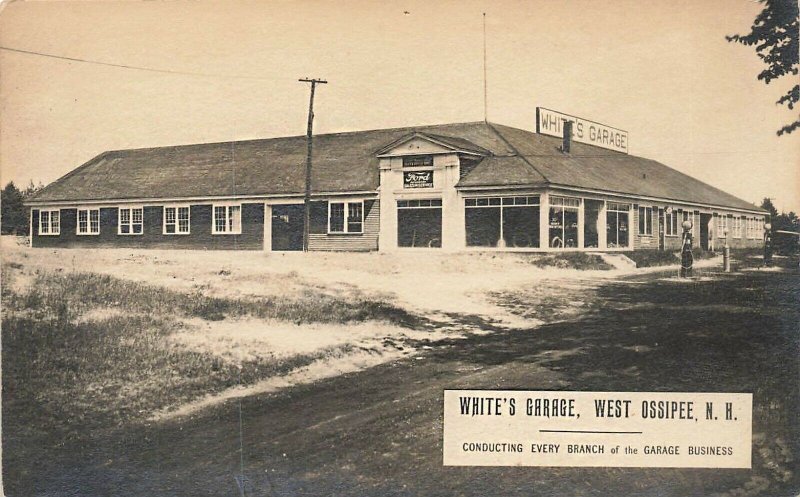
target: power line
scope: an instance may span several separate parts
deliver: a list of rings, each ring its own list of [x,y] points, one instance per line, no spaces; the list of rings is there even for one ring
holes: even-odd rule
[[[79,58],[34,51],[15,48],[0,46],[0,50],[29,55],[33,55],[38,56],[73,62],[78,62],[97,65],[165,74],[184,75],[199,77],[240,79],[263,80],[270,80],[274,81],[280,78],[271,78],[258,76],[254,76],[231,74],[218,74],[157,68],[109,62]]]

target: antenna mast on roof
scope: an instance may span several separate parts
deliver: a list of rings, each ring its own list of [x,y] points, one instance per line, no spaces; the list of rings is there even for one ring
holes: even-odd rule
[[[487,85],[487,56],[486,33],[486,14],[484,11],[483,16],[483,82],[484,104],[484,122],[488,122],[488,108]]]

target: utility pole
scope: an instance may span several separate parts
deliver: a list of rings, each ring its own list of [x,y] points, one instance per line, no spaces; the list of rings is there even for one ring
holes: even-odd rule
[[[304,211],[303,246],[303,251],[307,252],[309,249],[309,232],[310,228],[311,196],[312,155],[313,144],[312,139],[313,120],[314,116],[313,107],[316,84],[327,84],[327,80],[303,78],[298,81],[311,84],[307,129],[307,152],[305,178]]]

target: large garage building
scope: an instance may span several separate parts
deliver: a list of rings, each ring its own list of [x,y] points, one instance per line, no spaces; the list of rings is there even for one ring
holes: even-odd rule
[[[595,129],[579,121],[559,138],[542,115],[534,132],[486,122],[463,123],[316,135],[314,142],[309,250],[350,251],[434,250],[439,251],[492,250],[517,251],[679,249],[682,221],[692,220],[695,245],[710,251],[726,243],[733,247],[760,246],[766,213],[749,203],[655,161],[627,154],[627,136],[608,136],[609,146],[595,146],[577,138]],[[148,247],[201,249],[302,250],[303,242],[306,137],[292,137],[104,152],[48,186],[29,201],[32,247]]]

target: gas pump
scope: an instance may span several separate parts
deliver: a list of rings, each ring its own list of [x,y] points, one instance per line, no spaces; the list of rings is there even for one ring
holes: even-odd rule
[[[682,222],[683,234],[681,252],[681,262],[680,277],[691,277],[692,273],[693,260],[692,245],[692,230],[693,224],[689,219]]]
[[[773,249],[772,242],[771,223],[764,223],[764,250],[763,261],[764,267],[772,267],[772,261]]]

